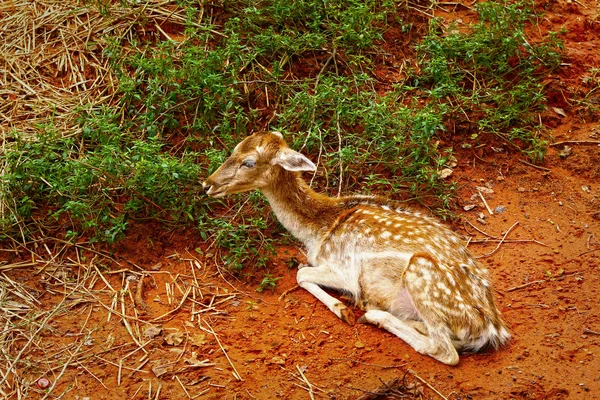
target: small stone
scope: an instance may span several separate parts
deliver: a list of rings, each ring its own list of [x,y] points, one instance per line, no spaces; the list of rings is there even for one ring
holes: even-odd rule
[[[498,206],[494,209],[494,213],[500,214],[506,212],[508,207],[501,205],[499,206]]]
[[[477,218],[477,222],[481,223],[482,225],[486,225],[486,224],[485,220],[481,219],[482,218]]]
[[[492,194],[494,193],[493,189],[483,186],[479,186],[475,188],[480,192],[486,194]]]
[[[358,348],[364,348],[365,346],[362,342],[358,341],[356,342],[355,343],[355,347]]]
[[[520,191],[521,193],[526,191],[527,190],[523,187],[520,187],[517,189],[519,193]]]
[[[478,206],[474,204],[468,204],[470,205],[466,205],[462,208],[466,211],[468,211],[472,210]]]
[[[563,202],[561,201],[559,201],[558,204],[559,206],[563,206]]]
[[[285,361],[282,357],[276,356],[272,358],[271,361],[272,364],[283,365],[285,364]]]

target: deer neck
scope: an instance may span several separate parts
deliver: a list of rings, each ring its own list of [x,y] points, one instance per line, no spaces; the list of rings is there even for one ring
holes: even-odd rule
[[[276,171],[270,185],[262,190],[278,219],[283,226],[309,249],[318,243],[335,221],[340,211],[337,200],[317,193],[310,188],[297,172],[291,172],[281,168]]]

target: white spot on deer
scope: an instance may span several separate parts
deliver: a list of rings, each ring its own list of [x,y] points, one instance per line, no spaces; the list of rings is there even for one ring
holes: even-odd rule
[[[387,239],[392,236],[391,232],[387,231],[383,231],[381,234],[381,238],[383,239]]]

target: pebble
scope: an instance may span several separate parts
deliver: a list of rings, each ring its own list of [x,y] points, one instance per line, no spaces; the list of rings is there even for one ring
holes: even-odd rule
[[[508,207],[501,205],[499,206],[498,206],[494,209],[494,213],[500,214],[506,212]]]

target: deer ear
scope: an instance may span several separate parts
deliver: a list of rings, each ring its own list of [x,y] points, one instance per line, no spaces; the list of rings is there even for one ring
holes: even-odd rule
[[[279,150],[275,158],[273,159],[272,163],[280,166],[287,170],[292,171],[313,171],[317,169],[313,162],[306,157],[300,153],[288,148],[284,148]]]

